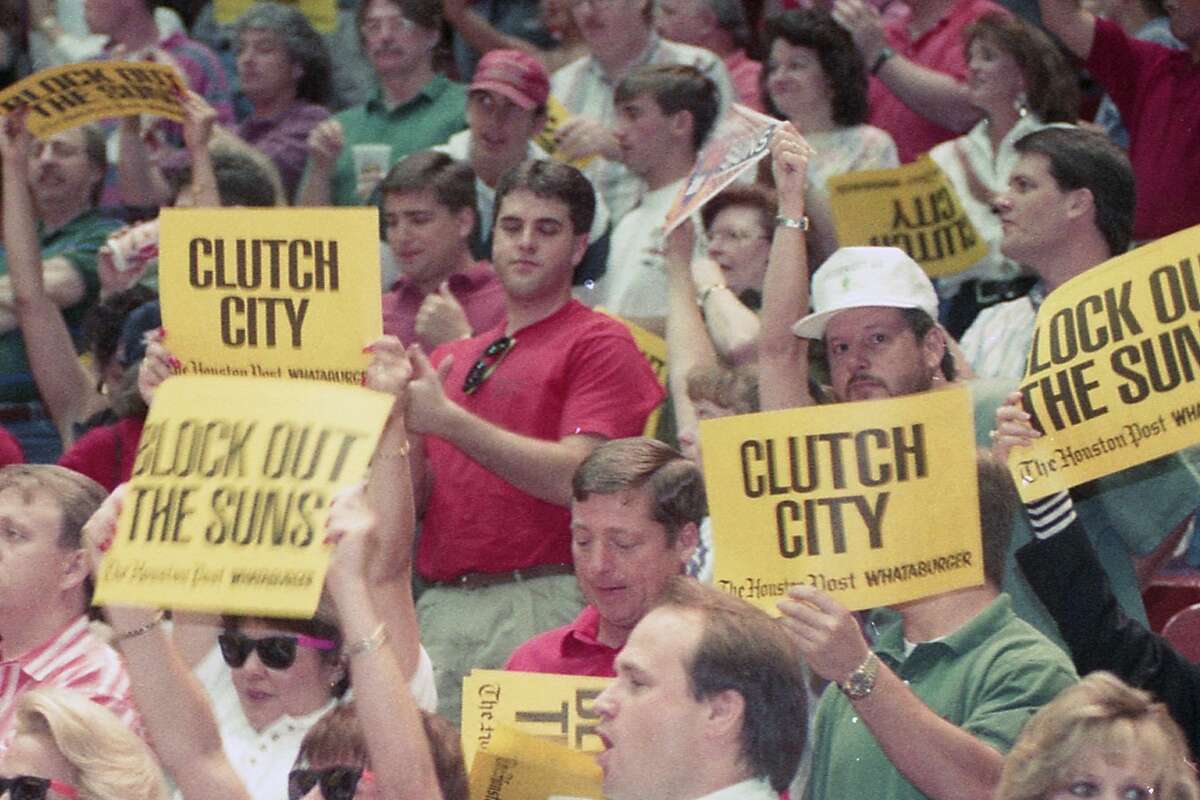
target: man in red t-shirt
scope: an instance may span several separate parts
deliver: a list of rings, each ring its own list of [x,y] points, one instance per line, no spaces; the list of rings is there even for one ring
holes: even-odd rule
[[[426,436],[414,443],[414,484],[424,514],[416,564],[421,577],[431,585],[417,603],[423,641],[435,666],[441,713],[457,721],[462,677],[473,668],[500,667],[515,647],[533,635],[571,620],[582,606],[572,573],[570,530],[571,477],[582,460],[603,440],[640,434],[649,414],[663,399],[662,390],[624,325],[571,299],[571,275],[586,249],[595,205],[593,187],[577,170],[555,161],[528,161],[506,174],[497,185],[497,210],[493,236],[493,262],[504,291],[505,319],[476,337],[445,343],[428,357],[417,348],[409,349],[415,370],[407,388],[408,429]]]
[[[698,466],[667,445],[651,438],[640,437],[604,442],[585,459],[573,476],[571,515],[572,549],[577,579],[588,605],[573,622],[531,638],[514,652],[505,669],[546,673],[615,676],[614,660],[638,622],[651,609],[671,576],[680,575],[698,543],[699,526],[706,513],[706,494]]]

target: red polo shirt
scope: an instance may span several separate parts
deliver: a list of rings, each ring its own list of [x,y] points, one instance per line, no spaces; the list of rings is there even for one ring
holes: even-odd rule
[[[621,650],[601,643],[597,638],[600,619],[598,611],[589,603],[574,621],[564,626],[547,631],[528,640],[514,651],[505,665],[505,670],[543,673],[615,677],[615,659]]]

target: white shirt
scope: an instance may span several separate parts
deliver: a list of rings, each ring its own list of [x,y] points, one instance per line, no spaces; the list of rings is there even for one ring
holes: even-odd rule
[[[769,782],[763,778],[752,778],[695,799],[699,800],[778,800],[780,794],[772,789]]]
[[[585,56],[557,70],[551,77],[551,93],[572,115],[590,118],[610,128],[617,122],[614,98],[615,89],[623,75],[612,80],[593,56]],[[631,64],[628,71],[647,64],[683,64],[695,67],[715,82],[720,96],[720,107],[722,115],[736,96],[727,70],[720,58],[706,49],[662,39],[651,32],[646,49]],[[620,220],[635,204],[645,183],[619,162],[596,157],[582,170],[604,198],[613,220]]]
[[[480,231],[487,232],[492,228],[495,210],[495,189],[489,186],[477,176],[475,180],[476,198],[476,208]],[[435,146],[433,150],[444,153],[459,161],[470,162],[471,132],[469,128],[453,134],[445,143]],[[609,212],[599,192],[594,190],[596,205],[594,220],[589,233],[589,244],[601,238],[608,229],[609,221]],[[527,158],[545,160],[551,157],[541,147],[531,140],[527,147]],[[492,237],[486,232],[482,238],[485,242]]]
[[[1026,364],[1031,348],[1040,294],[1040,283],[1029,295],[992,306],[981,311],[962,337],[960,345],[977,378],[1009,378],[1019,380],[1024,376]]]
[[[261,731],[256,731],[246,719],[233,684],[230,668],[225,664],[218,647],[214,647],[196,666],[194,672],[208,694],[227,757],[253,800],[287,800],[287,780],[304,736],[321,716],[336,705],[336,699],[310,714],[297,717],[284,715]],[[419,708],[435,712],[437,702],[432,663],[422,646],[418,666],[409,686]]]

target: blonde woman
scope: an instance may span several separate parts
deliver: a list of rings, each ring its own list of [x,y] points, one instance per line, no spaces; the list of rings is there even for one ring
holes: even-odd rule
[[[1032,717],[1006,760],[996,800],[1069,800],[1073,798],[1118,798],[1122,800],[1198,800],[1200,793],[1183,734],[1162,703],[1155,702],[1148,693],[1130,687],[1108,672],[1095,672],[1064,691]]]
[[[78,693],[56,688],[44,688],[29,692],[18,702],[16,735],[0,761],[0,792],[13,800],[60,800],[165,800],[167,795],[163,776],[146,744],[110,711]]]

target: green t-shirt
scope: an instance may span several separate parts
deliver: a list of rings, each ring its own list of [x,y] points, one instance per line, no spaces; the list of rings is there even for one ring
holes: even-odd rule
[[[373,143],[392,145],[389,164],[393,164],[404,156],[445,142],[450,136],[466,127],[465,113],[467,92],[464,86],[438,74],[431,80],[409,101],[389,110],[384,101],[381,90],[377,90],[365,104],[349,108],[335,115],[343,130],[344,146],[336,162],[332,190],[332,203],[337,206],[363,205],[366,201],[357,195],[353,158],[353,145]]]
[[[84,298],[78,303],[64,310],[64,317],[73,334],[78,335],[80,325],[84,316],[98,296],[99,282],[96,267],[96,254],[111,232],[120,227],[121,222],[104,216],[98,210],[90,209],[55,231],[39,233],[42,261],[60,257],[69,261],[83,278],[86,289]],[[0,403],[27,402],[38,400],[38,396],[26,355],[23,338],[19,328],[0,334]],[[8,275],[6,252],[0,247],[0,275]]]
[[[906,656],[902,624],[892,612],[877,628],[874,650],[933,712],[1001,752],[1008,752],[1029,717],[1077,679],[1068,655],[1014,614],[1009,597],[1003,594],[957,631],[937,641],[919,644]],[[805,800],[920,800],[925,797],[890,762],[865,723],[837,686],[830,684],[820,700],[810,740],[813,744],[812,770],[805,791]]]

